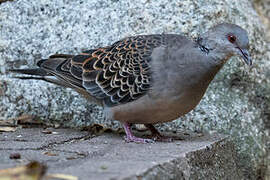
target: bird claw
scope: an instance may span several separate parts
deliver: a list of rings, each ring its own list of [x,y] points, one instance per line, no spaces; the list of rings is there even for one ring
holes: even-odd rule
[[[149,143],[154,143],[155,141],[156,140],[148,139],[141,138],[134,136],[127,136],[126,135],[125,140],[128,144],[129,142],[140,143],[144,143],[142,144]]]
[[[155,141],[164,142],[173,142],[175,140],[183,140],[179,137],[173,136],[167,136],[161,135],[157,129],[151,124],[145,124],[146,127],[151,131],[151,135],[149,137]]]
[[[176,140],[183,140],[182,138],[175,136],[166,136],[159,134],[155,134],[153,135],[152,135],[148,138],[150,138],[157,142],[172,142]]]
[[[174,140],[174,138],[172,137],[160,136],[156,136],[152,138],[156,141],[163,142],[173,142]]]

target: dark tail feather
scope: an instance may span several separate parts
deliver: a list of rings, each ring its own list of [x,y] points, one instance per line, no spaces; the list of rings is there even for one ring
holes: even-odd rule
[[[34,68],[32,69],[10,69],[9,72],[17,73],[22,74],[32,75],[39,76],[52,76],[52,75],[48,73],[48,72],[43,69],[39,68]]]
[[[10,69],[9,72],[17,73],[22,74],[29,75],[31,76],[17,76],[13,78],[21,79],[25,80],[26,79],[30,79],[41,80],[55,84],[66,87],[75,88],[83,88],[81,80],[76,78],[77,77],[73,77],[68,68],[64,70],[62,70],[62,65],[65,65],[70,63],[70,62],[68,58],[74,57],[72,55],[58,54],[49,57],[49,59],[43,59],[38,61],[37,64],[40,68],[26,69]]]
[[[12,78],[20,79],[25,80],[30,80],[28,79],[32,80],[30,79],[38,80],[42,80],[46,81],[46,78],[45,77],[41,77],[27,76],[13,76]]]
[[[64,81],[61,81],[53,77],[53,75],[49,75],[51,76],[15,76],[11,77],[14,78],[24,80],[41,80],[51,83],[61,86],[70,88],[74,88],[74,87]],[[24,74],[28,74],[30,73],[20,72],[19,73]],[[14,72],[18,73],[18,72],[16,69],[15,71],[11,71]],[[33,75],[32,73],[31,75]],[[35,75],[37,75],[36,73]]]
[[[35,68],[31,69],[12,69],[8,70],[9,72],[21,74],[30,75],[32,76],[13,76],[13,78],[25,80],[33,79],[36,80],[42,80],[48,82],[55,83],[54,81],[52,82],[49,77],[53,76],[53,75],[48,73],[48,72],[43,69],[39,68]],[[57,84],[59,84],[58,82]]]

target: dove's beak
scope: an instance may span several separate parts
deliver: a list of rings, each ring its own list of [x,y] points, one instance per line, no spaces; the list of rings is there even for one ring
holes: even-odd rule
[[[249,50],[238,48],[240,52],[239,53],[239,54],[244,60],[247,65],[251,66],[252,64],[252,58],[251,60],[250,55],[248,51]]]

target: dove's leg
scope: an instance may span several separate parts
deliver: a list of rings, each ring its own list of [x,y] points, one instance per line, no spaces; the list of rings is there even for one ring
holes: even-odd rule
[[[161,135],[157,129],[151,124],[143,124],[151,131],[152,135],[151,136],[153,140],[158,141],[167,142],[171,142],[176,138],[172,137],[168,137]]]
[[[154,142],[153,140],[149,139],[140,138],[133,135],[131,131],[131,125],[133,124],[129,123],[123,123],[123,125],[126,135],[125,140],[128,142],[143,143],[150,143]]]

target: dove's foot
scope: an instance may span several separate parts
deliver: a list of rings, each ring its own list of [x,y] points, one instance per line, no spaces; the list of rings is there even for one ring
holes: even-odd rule
[[[132,134],[131,129],[131,124],[129,123],[123,123],[123,126],[126,134],[125,141],[128,142],[143,143],[152,143],[155,141],[151,139],[146,139],[137,137]]]
[[[141,138],[134,136],[128,136],[130,137],[126,136],[125,139],[126,142],[130,142],[141,143],[154,143],[155,141],[151,139],[147,139]]]
[[[164,142],[173,142],[175,139],[173,137],[169,137],[158,134],[155,134],[151,136],[151,139],[155,140],[153,141]]]
[[[175,140],[183,140],[179,137],[173,136],[167,136],[161,135],[157,129],[151,124],[145,124],[145,125],[151,132],[151,137],[150,135],[151,139],[155,140],[153,141],[166,142],[171,142]]]

